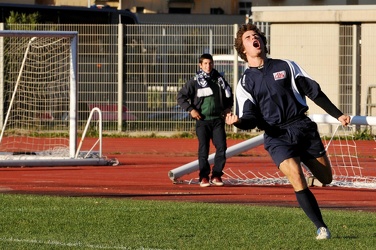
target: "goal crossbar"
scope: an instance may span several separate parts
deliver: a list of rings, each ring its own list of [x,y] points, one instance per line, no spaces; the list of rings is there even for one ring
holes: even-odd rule
[[[0,36],[7,37],[16,37],[20,36],[25,37],[36,37],[34,36],[43,37],[68,37],[75,38],[78,36],[78,32],[74,31],[35,31],[15,30],[0,30]]]

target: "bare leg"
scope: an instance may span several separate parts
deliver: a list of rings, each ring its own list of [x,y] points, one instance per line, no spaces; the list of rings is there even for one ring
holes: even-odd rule
[[[303,171],[300,163],[300,159],[298,157],[294,158],[290,158],[285,160],[281,163],[279,167],[281,171],[285,174],[288,179],[293,187],[298,202],[300,206],[308,217],[314,223],[317,228],[327,227],[323,220],[321,212],[319,206],[315,197],[312,193],[307,186],[307,183],[304,177]]]
[[[285,160],[280,164],[279,168],[288,179],[295,191],[295,192],[300,191],[307,188],[307,184],[301,167],[300,161],[301,160],[297,157],[293,158],[290,158]]]
[[[326,184],[330,184],[332,181],[332,169],[328,158],[327,155],[323,155],[325,156],[314,159],[304,161],[304,163],[309,169],[312,173],[321,183]]]

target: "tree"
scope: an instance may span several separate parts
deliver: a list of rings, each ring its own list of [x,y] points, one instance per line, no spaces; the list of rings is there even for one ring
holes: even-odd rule
[[[11,29],[12,24],[27,24],[32,26],[24,27],[24,29],[33,30],[35,29],[35,24],[38,24],[40,19],[40,14],[37,12],[29,14],[15,12],[11,10],[10,15],[6,20],[7,28],[10,29]]]

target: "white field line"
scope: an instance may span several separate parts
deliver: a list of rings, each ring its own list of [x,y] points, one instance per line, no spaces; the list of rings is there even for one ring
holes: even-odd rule
[[[44,241],[40,240],[30,239],[22,239],[12,238],[14,237],[8,238],[0,237],[0,241],[7,242],[13,242],[17,243],[17,242],[21,243],[40,244],[48,245],[74,247],[82,247],[96,249],[119,249],[128,250],[135,249],[135,248],[128,247],[122,246],[106,246],[100,245],[84,244],[79,242],[75,243],[67,243],[51,240]],[[140,247],[136,249],[144,250],[160,250],[162,249],[150,248]]]

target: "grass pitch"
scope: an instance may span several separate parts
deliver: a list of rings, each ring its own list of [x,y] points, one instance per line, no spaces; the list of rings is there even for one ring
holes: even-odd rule
[[[353,211],[322,210],[324,218],[329,226],[332,233],[332,239],[319,241],[315,239],[315,228],[300,208],[267,207],[242,205],[154,201],[144,201],[124,199],[40,196],[0,194],[1,211],[0,216],[0,249],[141,249],[293,249],[373,249],[376,245],[376,213]]]

